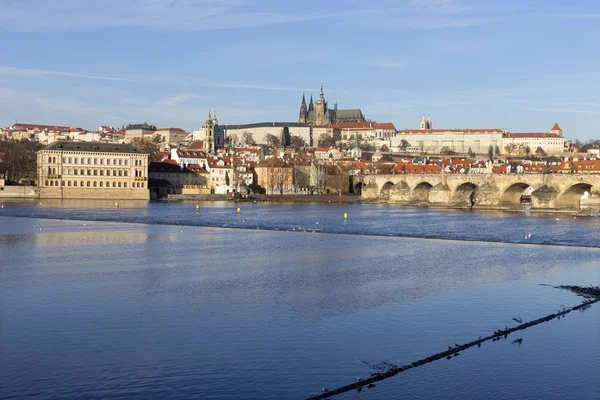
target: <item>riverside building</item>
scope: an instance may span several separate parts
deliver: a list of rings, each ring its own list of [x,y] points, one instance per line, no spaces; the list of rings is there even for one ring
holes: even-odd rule
[[[37,152],[37,173],[40,198],[75,199],[124,199],[149,200],[148,181],[148,154],[140,151],[131,145],[124,144],[89,143],[58,141]]]

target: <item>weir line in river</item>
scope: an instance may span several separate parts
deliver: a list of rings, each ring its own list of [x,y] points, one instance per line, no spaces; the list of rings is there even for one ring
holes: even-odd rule
[[[490,340],[496,341],[502,338],[506,339],[509,334],[555,319],[577,310],[584,310],[595,303],[600,302],[600,287],[589,287],[567,286],[563,285],[555,287],[562,289],[569,290],[579,295],[588,296],[592,297],[573,307],[567,308],[557,313],[552,314],[519,325],[515,327],[502,330],[500,329],[496,330],[494,334],[468,343],[452,347],[447,350],[403,366],[393,366],[385,372],[375,374],[372,376],[344,386],[331,390],[327,390],[320,394],[315,396],[309,397],[305,400],[317,400],[324,399],[353,390],[361,391],[363,387],[373,387],[375,382],[390,378],[403,372],[441,359],[451,358],[460,352],[475,346],[479,346],[483,343]]]

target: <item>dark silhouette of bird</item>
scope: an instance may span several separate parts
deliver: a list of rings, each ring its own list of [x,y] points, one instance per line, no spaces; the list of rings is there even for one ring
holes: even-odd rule
[[[519,338],[515,340],[511,343],[514,344],[519,344],[519,345],[521,344],[523,340],[522,338]]]
[[[521,317],[515,318],[513,317],[512,319],[520,324],[524,323],[523,322],[522,318]]]

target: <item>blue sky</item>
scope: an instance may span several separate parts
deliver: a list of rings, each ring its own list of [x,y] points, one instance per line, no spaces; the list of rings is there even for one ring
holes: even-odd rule
[[[101,126],[144,122],[193,130],[202,124],[209,108],[216,110],[221,124],[267,121],[297,121],[302,92],[318,94],[319,82],[324,80],[325,94],[331,105],[337,95],[339,108],[362,108],[367,117],[380,122],[393,122],[397,128],[417,128],[422,113],[431,114],[435,128],[504,128],[515,132],[546,131],[558,120],[568,138],[599,138],[600,106],[600,2],[588,0],[576,1],[549,0],[517,1],[465,0],[327,1],[219,0],[0,0],[0,126],[23,122],[80,126],[89,129]]]

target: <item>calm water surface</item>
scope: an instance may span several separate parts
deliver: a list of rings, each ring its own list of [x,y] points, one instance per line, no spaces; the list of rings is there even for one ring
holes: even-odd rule
[[[44,202],[4,202],[0,214],[0,399],[194,398],[199,399],[300,399],[369,375],[364,361],[404,364],[489,333],[491,329],[513,325],[512,316],[530,320],[580,302],[575,295],[538,284],[600,284],[600,227],[598,219],[460,212],[375,206],[293,205],[202,203],[198,214],[193,203],[120,203],[118,209],[110,202]],[[510,339],[465,351],[459,358],[435,362],[379,383],[375,388],[341,395],[336,398],[483,399],[597,399],[600,388],[600,306],[569,314],[566,318],[533,327]],[[521,347],[510,343],[517,337],[524,338]]]

